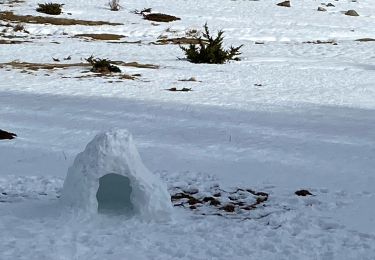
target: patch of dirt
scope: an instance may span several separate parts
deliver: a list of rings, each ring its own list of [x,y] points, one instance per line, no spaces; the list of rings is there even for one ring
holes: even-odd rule
[[[0,44],[17,44],[28,43],[32,41],[20,41],[8,40],[0,39]]]
[[[181,20],[180,18],[172,15],[169,15],[161,13],[151,13],[149,14],[144,14],[143,16],[145,20],[147,20],[157,22],[170,22],[174,21]]]
[[[289,0],[285,1],[284,1],[277,4],[277,6],[286,7],[291,7],[291,4]]]
[[[374,42],[375,40],[374,38],[360,38],[362,39],[357,39],[354,41],[363,42]]]
[[[13,7],[18,6],[26,1],[22,0],[6,0],[4,1],[0,1],[0,5],[7,5],[9,7]]]
[[[94,40],[110,40],[108,41],[116,40],[120,40],[122,38],[127,37],[123,35],[111,34],[107,34],[103,33],[105,34],[78,34],[73,37],[86,38],[88,38]]]
[[[309,44],[327,44],[338,45],[336,44],[338,43],[333,40],[324,41],[320,40],[316,40],[318,41],[307,41],[302,43]]]
[[[22,0],[6,0],[5,3],[1,2],[0,3],[1,4],[14,4],[23,3],[26,1]]]
[[[31,63],[27,62],[11,61],[13,62],[4,63],[0,63],[0,68],[4,68],[5,67],[10,66],[15,69],[31,70],[35,71],[40,70],[51,70],[67,68],[74,67],[86,67],[91,65],[88,63],[76,63],[64,64],[58,63],[60,64],[44,63]]]
[[[159,65],[149,64],[143,64],[136,62],[130,62],[116,61],[112,61],[110,62],[116,65],[130,67],[140,68],[151,69],[159,69],[160,67]]]
[[[61,63],[34,63],[15,61],[11,61],[13,62],[4,63],[0,63],[0,68],[8,67],[9,66],[15,69],[31,70],[35,71],[40,70],[51,70],[68,68],[75,67],[89,67],[92,65],[89,63],[65,63],[67,64]],[[159,67],[158,65],[148,64],[143,64],[135,62],[112,61],[111,62],[111,63],[122,66],[139,68],[154,69],[158,69]]]
[[[160,39],[155,42],[152,42],[152,44],[159,45],[176,44],[180,45],[185,44],[199,44],[199,39],[195,38],[179,37],[177,38],[166,38]]]
[[[99,77],[107,79],[111,79],[112,80],[108,82],[111,83],[112,83],[114,78],[116,78],[120,80],[115,82],[121,82],[124,80],[134,80],[141,76],[141,74],[135,74],[131,75],[127,74],[119,74],[121,75],[115,74],[111,74],[95,73],[91,73],[93,74],[88,74],[80,76],[71,77],[67,77],[65,76],[61,78],[74,78],[79,79],[94,78]]]
[[[186,88],[178,89],[175,87],[171,87],[173,88],[166,89],[167,91],[178,92],[188,92],[193,90],[190,88]]]
[[[142,44],[142,41],[140,40],[136,41],[120,41],[112,42],[108,42],[106,43],[120,44],[124,43],[125,44]]]
[[[294,193],[298,196],[311,196],[313,195],[310,191],[302,189],[303,190],[299,190]]]
[[[113,23],[105,21],[92,21],[72,19],[63,18],[49,17],[43,16],[21,15],[17,15],[12,12],[8,11],[3,11],[5,12],[0,12],[0,20],[4,20],[14,22],[30,23],[37,24],[43,24],[62,25],[66,26],[71,25],[84,25],[88,26],[107,25],[124,25],[121,23]]]

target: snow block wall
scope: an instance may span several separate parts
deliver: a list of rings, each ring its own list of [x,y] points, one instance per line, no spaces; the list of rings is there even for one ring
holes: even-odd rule
[[[167,220],[170,218],[172,209],[170,195],[165,184],[155,175],[148,170],[143,164],[139,154],[133,142],[131,134],[125,130],[112,130],[97,135],[86,147],[84,151],[78,154],[73,164],[69,169],[64,184],[62,192],[62,202],[68,206],[84,210],[92,214],[102,213],[119,214],[123,214],[131,216],[138,216],[147,220]]]

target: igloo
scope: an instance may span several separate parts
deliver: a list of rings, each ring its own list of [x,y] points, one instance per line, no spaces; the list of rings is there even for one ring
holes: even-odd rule
[[[117,129],[98,134],[86,147],[84,151],[78,154],[75,159],[73,164],[69,169],[63,187],[61,199],[64,204],[70,207],[80,209],[92,214],[102,213],[119,214],[129,216],[138,216],[144,219],[151,220],[165,220],[170,219],[172,208],[170,197],[165,184],[155,175],[148,170],[143,164],[139,154],[133,142],[131,134],[126,130]]]

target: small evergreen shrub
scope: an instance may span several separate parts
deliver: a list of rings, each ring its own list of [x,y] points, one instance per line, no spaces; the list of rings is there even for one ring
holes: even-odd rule
[[[120,0],[110,0],[108,4],[110,8],[111,11],[119,11],[120,7],[120,3],[119,5]]]
[[[92,56],[91,56],[87,59],[86,59],[92,66],[91,72],[100,73],[105,74],[115,72],[121,72],[120,68],[114,65],[112,65],[110,60],[105,59],[95,58]]]
[[[23,24],[17,24],[13,27],[13,31],[17,32],[21,31],[25,31],[25,28]]]
[[[51,15],[60,15],[62,11],[62,8],[63,4],[54,3],[50,2],[52,3],[38,4],[39,7],[35,10],[38,12],[39,12]]]
[[[189,47],[179,46],[185,53],[187,60],[193,63],[223,64],[224,63],[231,60],[241,60],[237,56],[241,54],[239,51],[243,45],[236,47],[231,46],[227,51],[223,47],[223,41],[224,39],[222,30],[219,31],[215,39],[210,34],[207,23],[204,26],[203,38],[199,36],[200,37],[195,38],[198,40],[198,44],[190,44]]]

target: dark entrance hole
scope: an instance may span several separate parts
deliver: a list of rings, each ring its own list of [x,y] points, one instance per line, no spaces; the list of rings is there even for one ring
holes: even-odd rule
[[[98,203],[98,213],[119,214],[124,214],[128,215],[132,213],[133,209],[133,206],[131,202],[130,197],[132,189],[129,178],[118,174],[111,173],[103,176],[99,179],[99,187],[96,196]]]

